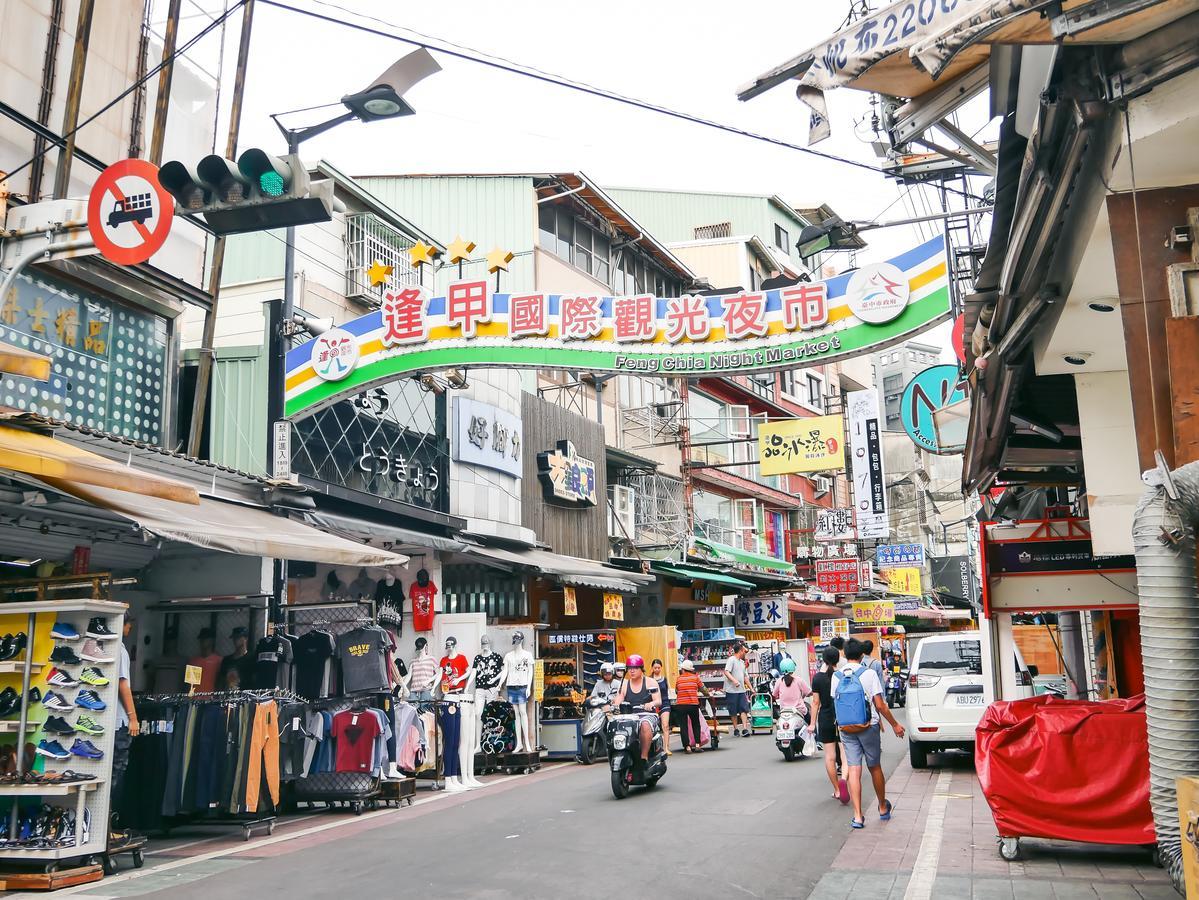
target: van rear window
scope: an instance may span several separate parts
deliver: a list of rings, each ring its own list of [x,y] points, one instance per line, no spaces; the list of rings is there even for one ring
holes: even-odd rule
[[[970,674],[982,674],[982,666],[980,642],[976,640],[964,640],[960,641],[938,641],[922,643],[919,648],[918,671],[931,670],[964,670]]]

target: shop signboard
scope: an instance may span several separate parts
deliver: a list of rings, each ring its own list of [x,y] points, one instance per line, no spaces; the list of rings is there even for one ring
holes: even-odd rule
[[[560,440],[554,450],[541,452],[537,454],[538,472],[546,501],[563,505],[593,507],[597,505],[597,477],[595,463],[577,454],[574,444],[569,440]]]
[[[875,389],[849,392],[846,399],[848,437],[851,455],[851,474],[858,539],[879,539],[888,537],[889,529],[878,395]]]
[[[918,568],[924,566],[925,556],[925,549],[922,544],[910,543],[912,544],[888,545],[882,545],[876,548],[876,554],[875,563],[879,569],[887,569],[911,566]]]
[[[564,586],[564,614],[571,616],[578,615],[576,592],[574,586]]]
[[[604,592],[603,597],[603,617],[606,620],[617,621],[624,621],[623,595],[616,593]]]
[[[865,590],[869,589],[873,585],[874,577],[874,570],[872,562],[863,559],[859,564],[859,581],[860,589]]]
[[[900,597],[893,601],[896,611],[908,611],[920,608],[922,604],[919,597]]]
[[[965,391],[959,384],[961,377],[957,364],[946,364],[931,367],[919,372],[906,386],[900,402],[901,421],[905,431],[916,445],[931,453],[948,455],[962,452],[963,446],[942,446],[938,438],[938,434],[933,415],[936,411],[965,399]]]
[[[919,569],[907,567],[882,570],[888,584],[888,590],[893,593],[909,596],[922,597],[921,573]]]
[[[886,262],[861,269],[889,277],[866,284],[852,273],[771,290],[731,292],[720,296],[687,295],[680,297],[582,295],[568,292],[503,293],[487,277],[449,283],[443,296],[431,296],[422,286],[398,285],[385,286],[380,308],[339,326],[353,337],[358,350],[351,373],[336,381],[327,380],[313,364],[316,338],[287,353],[285,409],[288,417],[302,417],[353,393],[415,374],[451,366],[550,369],[658,376],[732,375],[824,364],[869,353],[924,331],[951,316],[944,236],[939,235]]]
[[[469,397],[453,396],[453,431],[452,458],[457,462],[499,471],[516,478],[522,477],[522,417]]]
[[[930,559],[930,566],[932,573],[932,588],[935,592],[967,600],[973,605],[978,604],[978,587],[969,556],[957,555]]]
[[[854,524],[854,513],[852,508],[835,508],[833,509],[822,509],[818,512],[813,537],[817,541],[838,541],[853,540],[856,536]]]
[[[853,594],[859,590],[859,563],[857,559],[844,558],[842,559],[819,560],[815,563],[817,584],[818,588],[821,592],[832,594]]]
[[[270,474],[276,479],[289,480],[291,476],[291,423],[286,420],[278,420],[273,423],[272,436],[272,469]]]
[[[736,623],[738,628],[751,628],[784,629],[788,628],[789,614],[786,602],[780,598],[755,598],[736,601]]]
[[[593,630],[586,632],[568,632],[547,634],[546,639],[548,645],[593,644],[600,640],[610,639],[610,635],[602,634],[597,635]]]
[[[820,639],[822,643],[826,643],[836,637],[848,637],[850,632],[849,621],[846,617],[836,619],[826,619],[820,620]]]
[[[854,601],[852,605],[852,616],[854,624],[885,625],[894,624],[895,620],[896,608],[894,603],[890,601]]]
[[[707,615],[724,616],[734,616],[736,613],[736,603],[735,599],[724,599],[719,596],[713,598],[712,595],[707,595],[709,605],[700,609],[699,612]],[[718,603],[710,602],[714,599],[722,601]]]
[[[986,555],[988,570],[991,575],[1023,575],[1086,571],[1127,570],[1135,568],[1135,557],[1129,556],[1095,557],[1092,550],[1092,544],[1089,538],[1016,541],[1007,542],[995,541],[987,544]]]
[[[533,699],[537,702],[542,702],[544,698],[545,686],[545,660],[538,659],[534,662],[533,685]]]
[[[758,459],[763,476],[844,469],[844,419],[839,415],[789,419],[760,425],[758,429]]]

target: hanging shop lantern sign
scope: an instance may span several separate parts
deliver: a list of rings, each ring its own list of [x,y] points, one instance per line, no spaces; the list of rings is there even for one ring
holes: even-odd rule
[[[498,293],[489,278],[452,282],[443,296],[433,297],[420,286],[398,285],[384,292],[379,309],[340,325],[355,341],[358,351],[351,372],[330,379],[313,364],[313,340],[290,350],[287,357],[285,407],[288,417],[305,416],[351,394],[413,374],[455,366],[549,369],[663,376],[732,375],[827,363],[866,354],[902,342],[951,316],[944,237],[940,235],[884,263],[824,280],[759,291],[742,291],[719,296],[687,295],[679,297],[581,295],[577,293]]]
[[[594,462],[578,455],[571,440],[563,440],[558,442],[555,450],[538,453],[537,457],[539,478],[543,489],[543,495],[547,502],[576,506],[597,506],[596,468]]]
[[[758,429],[758,458],[762,475],[771,475],[844,469],[844,421],[841,415],[828,416],[797,418],[760,425]]]
[[[577,600],[574,586],[564,586],[564,615],[574,616],[578,615]]]

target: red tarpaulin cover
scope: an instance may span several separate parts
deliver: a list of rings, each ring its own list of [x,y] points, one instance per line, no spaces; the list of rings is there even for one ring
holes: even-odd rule
[[[1046,695],[1017,701],[1000,701],[990,704],[976,730],[976,770],[1001,837],[1025,836],[1096,843],[1133,845],[1152,844],[1156,840],[1149,800],[1149,760],[1144,696],[1098,702],[1067,700]]]

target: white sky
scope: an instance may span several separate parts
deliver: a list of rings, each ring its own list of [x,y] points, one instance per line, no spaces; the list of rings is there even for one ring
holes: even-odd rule
[[[372,124],[348,123],[305,144],[303,154],[310,162],[323,157],[350,174],[515,172],[583,170],[604,186],[666,188],[777,194],[797,206],[827,203],[848,220],[888,220],[935,211],[917,190],[902,200],[899,184],[869,172],[458,60],[434,53],[444,70],[416,86],[408,96],[417,116]],[[787,84],[745,104],[735,98],[737,86],[832,34],[844,19],[848,0],[809,0],[732,4],[710,0],[614,0],[606,4],[466,0],[420,6],[375,0],[336,0],[344,8],[598,87],[801,144],[806,141],[808,114]],[[283,150],[282,140],[267,114],[329,102],[362,87],[411,47],[258,3],[239,146]],[[877,166],[870,144],[868,94],[842,89],[828,94],[834,136],[816,146],[822,151]],[[919,241],[921,232],[909,226],[871,232],[861,262],[881,260]],[[225,88],[231,84],[239,15],[226,33]],[[322,0],[288,0],[294,4],[342,19],[345,15]],[[338,111],[332,108],[288,117],[289,125],[309,124]],[[180,30],[184,38],[205,22],[196,16]],[[206,51],[213,66],[217,42],[206,38]],[[971,132],[984,123],[980,117],[966,127]],[[379,21],[358,20],[388,31]]]

